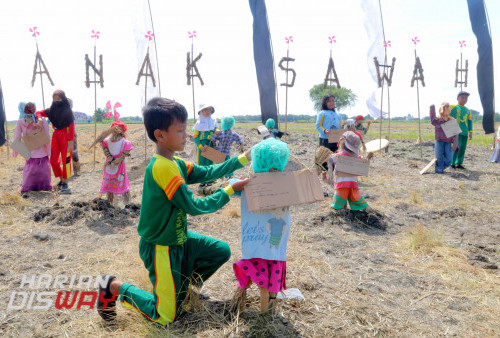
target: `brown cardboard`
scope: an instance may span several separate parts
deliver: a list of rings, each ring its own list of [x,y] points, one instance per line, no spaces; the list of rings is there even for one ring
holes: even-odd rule
[[[299,171],[287,172],[256,173],[251,176],[249,182],[245,187],[245,193],[247,202],[248,210],[254,212],[284,207],[287,206],[311,203],[324,200],[323,192],[318,177],[313,172],[308,169],[304,169]]]
[[[15,139],[11,144],[11,148],[27,160],[29,160],[31,157],[31,153],[21,139]]]
[[[422,175],[430,169],[437,161],[437,160],[435,157],[433,160],[426,165],[427,166],[423,168],[420,172],[421,176]]]
[[[450,120],[442,124],[441,123],[441,128],[442,128],[447,138],[450,138],[461,133],[462,131],[456,119],[450,119]]]
[[[335,171],[337,171],[337,174],[341,173],[345,173],[350,174],[356,176],[368,176],[369,168],[369,160],[365,159],[355,158],[357,157],[343,156],[338,156],[335,165]],[[343,175],[338,175],[341,176]]]
[[[22,137],[22,140],[25,145],[29,151],[32,151],[39,148],[44,145],[49,143],[50,141],[44,130],[45,129],[36,129],[35,131],[26,135]]]
[[[264,138],[269,137],[267,136],[271,136],[270,135],[269,131],[267,127],[263,125],[262,125],[257,128],[257,129],[260,135]]]
[[[344,133],[348,131],[349,130],[343,129],[330,129],[328,136],[328,142],[331,143],[338,143],[341,137]]]
[[[224,154],[211,147],[206,147],[204,151],[201,152],[201,155],[206,158],[212,161],[217,164],[219,163],[223,163],[225,160],[227,156]]]

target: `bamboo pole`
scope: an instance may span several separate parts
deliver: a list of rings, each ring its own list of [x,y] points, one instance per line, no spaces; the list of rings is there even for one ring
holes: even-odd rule
[[[97,137],[97,88],[96,77],[96,73],[94,70],[94,139],[98,138]],[[94,147],[93,150],[93,168],[95,171],[96,159],[96,147]],[[94,56],[93,60],[94,62],[94,66],[96,63],[96,40],[97,40],[94,36]]]

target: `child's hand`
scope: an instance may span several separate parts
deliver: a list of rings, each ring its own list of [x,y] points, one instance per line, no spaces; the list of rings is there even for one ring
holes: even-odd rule
[[[329,135],[330,131],[329,129],[325,129],[324,131],[326,135]]]
[[[246,179],[240,180],[231,184],[231,186],[235,192],[237,191],[241,191],[243,190],[245,185],[249,182],[249,179],[247,177]]]
[[[202,152],[206,151],[207,147],[206,145],[202,145],[200,149]]]
[[[245,155],[250,162],[251,160],[251,152],[252,148],[248,149],[245,153]]]

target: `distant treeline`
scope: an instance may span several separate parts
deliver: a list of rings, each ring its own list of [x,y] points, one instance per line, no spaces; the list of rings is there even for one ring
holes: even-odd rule
[[[316,122],[316,115],[296,114],[290,114],[288,117],[288,122]],[[261,115],[239,115],[241,116],[233,116],[237,122],[261,122]],[[142,123],[142,117],[138,116],[134,116],[132,117],[122,117],[119,119],[126,123]],[[419,120],[410,114],[406,116],[391,117],[391,120],[396,121],[406,121]],[[483,117],[478,111],[471,109],[472,115],[472,119],[475,121],[481,121]],[[89,117],[87,118],[76,118],[77,123],[93,123],[93,117]],[[495,113],[495,122],[500,122],[500,113]],[[430,120],[429,115],[422,113],[422,120]],[[113,120],[104,119],[98,123],[107,123],[111,124]],[[350,118],[355,119],[355,116],[348,117],[346,114],[341,114],[343,120]],[[285,123],[285,115],[280,115],[280,121]],[[370,115],[365,115],[364,120],[372,119]],[[189,118],[189,122],[193,122],[193,120]]]

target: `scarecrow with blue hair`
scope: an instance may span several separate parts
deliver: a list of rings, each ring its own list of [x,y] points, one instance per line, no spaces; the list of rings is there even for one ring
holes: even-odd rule
[[[239,134],[231,130],[235,123],[235,118],[231,116],[229,117],[225,117],[221,119],[221,123],[222,131],[212,136],[212,142],[216,145],[216,149],[226,155],[226,161],[230,159],[231,147],[232,144],[235,143],[240,146],[240,152],[243,152],[243,144],[242,139]],[[230,177],[234,174],[231,173],[225,176]]]

